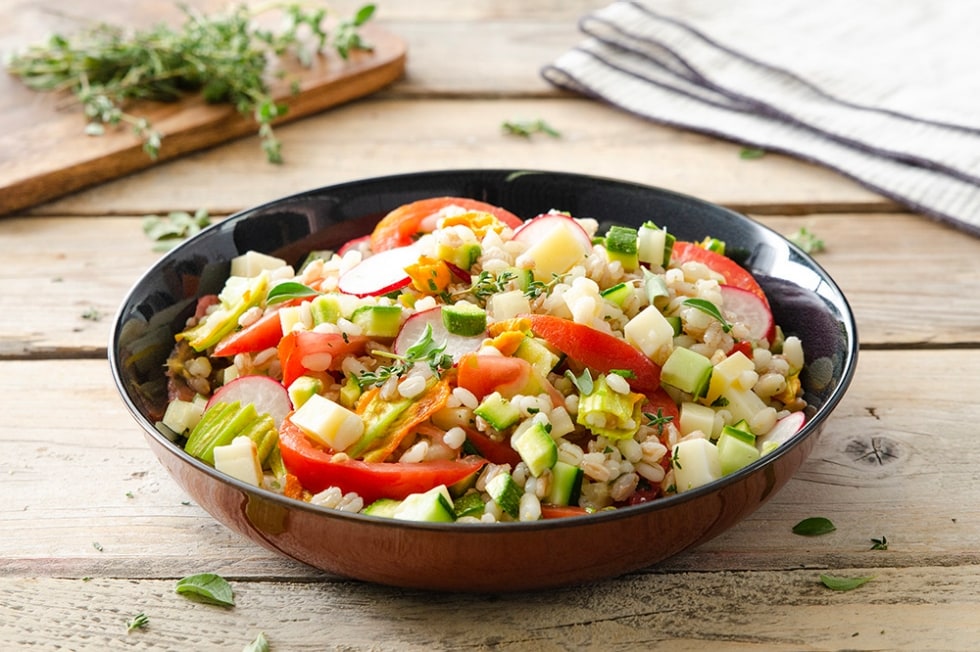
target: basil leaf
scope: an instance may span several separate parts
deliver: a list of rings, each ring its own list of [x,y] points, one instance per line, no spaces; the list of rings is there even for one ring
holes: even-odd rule
[[[572,371],[568,370],[565,371],[565,375],[576,387],[579,391],[580,395],[587,396],[593,392],[594,388],[594,383],[588,368],[585,368],[580,376],[576,377]]]
[[[826,534],[835,531],[836,527],[829,519],[822,517],[812,517],[803,520],[796,524],[792,529],[793,533],[804,536],[816,536]]]
[[[224,606],[234,606],[233,592],[228,582],[218,575],[211,573],[203,573],[185,577],[178,581],[175,589],[177,593],[185,595],[190,598],[209,603]]]
[[[280,283],[271,288],[267,296],[267,305],[273,305],[277,303],[294,299],[308,298],[318,296],[319,292],[301,283],[290,281]]]
[[[260,632],[255,639],[244,648],[243,647],[243,652],[270,652],[270,647],[264,633]]]
[[[693,307],[705,313],[719,321],[722,325],[724,332],[729,332],[732,327],[727,321],[715,304],[707,300],[699,298],[689,298],[684,301],[682,305]]]
[[[874,578],[868,576],[851,578],[835,576],[827,574],[820,574],[820,580],[826,587],[836,591],[849,591],[859,587]]]

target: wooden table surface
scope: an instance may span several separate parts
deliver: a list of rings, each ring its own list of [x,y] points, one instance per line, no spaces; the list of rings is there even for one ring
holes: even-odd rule
[[[976,281],[980,242],[897,206],[833,172],[778,155],[742,160],[739,145],[647,123],[592,101],[558,93],[538,76],[538,69],[578,41],[576,18],[603,1],[430,0],[382,3],[377,22],[408,40],[406,77],[378,95],[281,127],[285,165],[267,165],[253,136],[204,151],[0,220],[0,489],[0,648],[65,650],[99,649],[238,650],[264,631],[274,650],[383,649],[972,650],[980,644],[980,489],[977,388],[980,384],[980,295]],[[329,576],[275,555],[232,534],[186,497],[155,460],[113,386],[105,357],[112,315],[129,287],[159,256],[141,230],[142,215],[205,208],[216,217],[297,191],[357,178],[405,171],[464,167],[528,167],[598,174],[663,186],[739,209],[785,235],[806,226],[827,244],[817,259],[841,285],[857,315],[862,347],[858,374],[807,463],[783,491],[748,519],[722,536],[657,566],[588,586],[517,595],[445,595],[390,589]],[[196,572],[218,572],[233,584],[237,605],[228,610],[191,602],[174,593],[175,580]],[[539,118],[561,131],[563,137],[523,139],[502,134],[502,121]],[[791,534],[792,525],[809,516],[827,516],[838,526],[834,533],[812,539]],[[818,579],[821,573],[874,578],[853,592],[829,591]],[[127,634],[126,622],[142,611],[150,626]],[[872,550],[872,539],[887,538],[887,550]]]

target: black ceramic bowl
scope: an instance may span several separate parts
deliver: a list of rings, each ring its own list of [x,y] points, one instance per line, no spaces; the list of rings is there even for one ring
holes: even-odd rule
[[[810,257],[776,233],[742,215],[688,196],[637,184],[573,174],[514,170],[464,170],[399,175],[344,183],[291,196],[239,213],[209,228],[167,254],[136,283],[118,312],[109,349],[110,364],[122,399],[139,424],[150,447],[179,485],[221,523],[263,546],[329,572],[382,584],[453,591],[514,591],[593,581],[649,566],[714,537],[742,520],[775,494],[800,467],[850,382],[856,365],[858,343],[853,315],[837,284]],[[428,524],[391,520],[319,508],[235,481],[191,457],[154,427],[166,401],[163,363],[197,296],[219,290],[228,272],[230,259],[248,250],[259,250],[298,263],[309,250],[335,248],[351,238],[369,233],[377,220],[392,208],[417,199],[445,195],[470,197],[499,205],[525,219],[554,208],[604,222],[634,225],[651,219],[681,239],[700,240],[708,234],[727,242],[727,252],[751,271],[767,291],[777,323],[803,340],[807,363],[802,379],[808,405],[808,424],[788,442],[744,469],[700,488],[647,503],[581,517],[523,523],[479,524]]]

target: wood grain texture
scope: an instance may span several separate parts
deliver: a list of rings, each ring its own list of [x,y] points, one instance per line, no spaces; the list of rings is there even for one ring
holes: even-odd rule
[[[755,216],[764,224],[788,237],[804,226],[824,239],[827,249],[815,256],[842,288],[856,314],[863,347],[935,347],[980,341],[980,307],[974,299],[977,242],[919,216],[888,213],[792,216]],[[0,256],[9,263],[0,269],[0,357],[104,356],[113,315],[130,287],[159,257],[142,231],[140,217],[112,217],[8,218],[0,223]],[[44,319],[25,320],[21,306],[31,305]],[[919,283],[907,271],[911,259],[924,270]],[[36,269],[31,281],[25,281],[19,269]],[[934,275],[942,274],[942,283],[926,282]],[[157,189],[157,202],[165,201],[162,189]],[[215,196],[231,197],[230,191],[215,192]],[[98,319],[85,319],[93,310]],[[111,254],[112,264],[105,264]]]
[[[35,93],[11,75],[0,75],[0,112],[5,126],[0,135],[0,214],[9,213],[213,145],[256,132],[257,128],[251,115],[242,115],[231,104],[209,104],[197,93],[173,103],[140,102],[125,109],[148,120],[163,139],[156,162],[142,150],[142,143],[127,126],[109,127],[101,138],[85,135],[85,119],[78,104],[65,93]],[[378,91],[400,77],[404,71],[406,48],[404,39],[374,25],[368,25],[362,30],[373,50],[352,52],[348,61],[331,52],[315,57],[308,68],[284,59],[269,66],[268,79],[270,96],[287,107],[287,114],[273,124],[285,123]],[[9,32],[0,40],[13,51],[21,51],[20,43]],[[42,19],[53,15],[42,6],[27,9]],[[9,12],[0,10],[0,24],[11,25]],[[265,158],[260,149],[254,155]]]

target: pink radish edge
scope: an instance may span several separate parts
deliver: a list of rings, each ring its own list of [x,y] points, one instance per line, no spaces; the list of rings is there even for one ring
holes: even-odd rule
[[[410,276],[404,271],[406,267],[418,261],[420,250],[415,244],[386,250],[369,256],[343,274],[338,281],[338,289],[344,293],[360,297],[382,295],[404,287],[410,283]]]
[[[255,375],[248,375],[236,378],[218,389],[207,402],[206,409],[219,402],[228,403],[238,402],[242,405],[253,404],[259,414],[267,413],[273,417],[277,427],[281,424],[286,415],[291,411],[293,407],[287,390],[281,383],[267,376]]]
[[[754,293],[732,285],[720,285],[724,306],[724,310],[734,315],[736,320],[745,324],[750,329],[750,338],[754,341],[764,339],[771,343],[775,335],[775,322],[771,311],[762,300]]]
[[[542,240],[547,233],[556,228],[568,228],[575,237],[582,242],[588,252],[592,247],[592,239],[584,229],[573,219],[563,214],[557,213],[545,213],[529,220],[515,230],[513,240],[531,243]]]
[[[475,336],[462,336],[453,334],[448,331],[443,322],[441,305],[412,315],[404,322],[392,346],[394,353],[402,355],[424,335],[426,325],[431,327],[433,341],[438,345],[445,343],[445,352],[451,356],[455,362],[465,353],[479,350],[486,336],[485,333]]]

